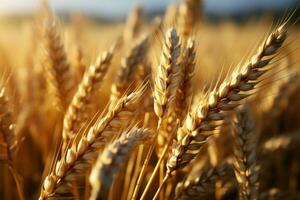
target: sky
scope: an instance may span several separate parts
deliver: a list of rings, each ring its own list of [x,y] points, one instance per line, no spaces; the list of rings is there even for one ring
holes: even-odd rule
[[[115,18],[121,17],[125,15],[136,5],[141,5],[147,12],[147,10],[151,11],[164,8],[170,3],[179,2],[179,0],[49,0],[51,7],[57,12],[67,12],[67,13],[76,11],[85,14],[97,15]],[[259,8],[260,9],[284,8],[290,5],[294,2],[299,2],[299,0],[204,0],[205,4],[205,11],[214,13],[223,14],[232,14],[239,11]],[[0,15],[4,15],[25,14],[31,13],[37,9],[39,4],[39,0],[0,0]]]

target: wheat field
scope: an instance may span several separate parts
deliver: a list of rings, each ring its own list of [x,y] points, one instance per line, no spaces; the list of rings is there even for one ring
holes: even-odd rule
[[[99,22],[77,13],[70,16],[68,20],[63,20],[48,6],[46,1],[42,1],[38,12],[31,17],[21,19],[0,17],[0,199],[7,200],[47,199],[132,200],[163,199],[270,200],[300,200],[300,91],[299,68],[300,44],[297,9],[286,12],[277,21],[270,16],[249,20],[245,23],[236,23],[230,20],[223,20],[219,23],[211,23],[204,17],[202,0],[183,0],[175,4],[169,5],[162,16],[149,19],[145,17],[142,7],[136,6],[129,14],[125,22]]]

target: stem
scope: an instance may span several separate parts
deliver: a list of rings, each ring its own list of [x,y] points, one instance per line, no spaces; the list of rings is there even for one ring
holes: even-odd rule
[[[71,183],[73,187],[72,186],[71,192],[73,196],[72,198],[75,200],[80,200],[80,195],[78,191],[78,185],[77,180],[73,180]]]
[[[138,178],[140,169],[142,163],[142,159],[143,155],[144,145],[141,146],[140,147],[138,152],[137,163],[136,161],[137,165],[137,166],[134,172],[134,174],[132,178],[132,181],[131,181],[129,190],[128,195],[126,199],[130,199],[131,196],[132,198],[134,187],[135,189],[136,182]]]
[[[106,198],[107,194],[107,190],[102,186],[101,182],[99,182],[99,187],[97,184],[97,187],[92,187],[92,189],[90,195],[89,200],[98,200],[96,199],[100,198],[100,194],[103,198]]]
[[[9,163],[8,166],[8,168],[11,173],[11,175],[12,175],[17,187],[18,195],[20,200],[24,200],[23,192],[21,184],[19,180],[19,176],[15,170],[11,163]]]
[[[162,183],[157,190],[153,198],[153,200],[156,200],[160,192],[167,181],[170,176],[169,174],[166,174],[164,178]]]
[[[126,170],[124,183],[122,197],[121,199],[127,199],[128,194],[130,190],[130,182],[135,180],[133,179],[134,173],[134,168],[137,167],[137,159],[134,159],[138,156],[136,152],[133,152],[131,156],[130,160],[127,165],[127,169]]]
[[[89,177],[88,174],[85,178],[85,186],[84,199],[87,200],[88,200],[90,195],[92,194],[90,194],[91,192],[91,188],[89,182]]]
[[[165,172],[164,174],[165,170],[165,167],[164,169],[165,165],[165,163],[163,160],[160,164],[159,179],[160,179],[159,182],[160,180],[159,184],[162,184],[164,176]],[[159,199],[163,200],[164,198],[164,192],[166,191],[162,191],[160,194],[160,195]]]
[[[168,147],[172,140],[173,136],[173,134],[169,136],[168,141],[164,148],[162,153],[158,161],[150,178],[148,181],[146,186],[140,199],[143,200],[145,198],[146,194],[150,187],[159,168],[161,163],[162,162],[165,155],[168,149]]]
[[[167,199],[170,197],[172,190],[173,186],[172,182],[168,182],[168,184],[167,184],[165,189],[165,193],[164,196],[165,194],[164,198]]]
[[[138,192],[142,182],[141,182],[143,178],[145,172],[146,166],[147,166],[151,156],[153,152],[155,147],[156,147],[156,143],[153,143],[150,148],[150,149],[147,154],[146,158],[144,162],[139,176],[138,179],[133,195],[131,199],[131,200],[135,200],[137,198]],[[156,139],[157,133],[154,139],[155,141]]]
[[[161,125],[161,121],[163,121],[160,119],[157,126],[157,130],[155,134],[154,141],[151,146],[146,156],[145,160],[141,169],[141,171],[137,181],[136,186],[133,193],[131,200],[136,200],[140,186],[141,186],[142,180],[145,173],[145,170],[147,166],[153,152],[155,148],[157,143],[156,142],[159,131]]]
[[[8,155],[7,164],[8,168],[11,174],[12,175],[15,182],[17,188],[17,192],[20,200],[24,200],[25,199],[23,190],[23,186],[20,180],[20,176],[14,165],[12,156],[10,151],[10,147],[7,145],[6,144],[7,157]],[[7,139],[6,135],[4,135],[4,139],[7,144],[8,139]],[[17,139],[16,142],[18,142]]]

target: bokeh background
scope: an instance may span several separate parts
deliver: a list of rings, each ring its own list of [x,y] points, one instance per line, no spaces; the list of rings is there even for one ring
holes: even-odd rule
[[[168,4],[173,3],[177,3],[180,1],[168,0],[95,0],[88,0],[90,1],[82,0],[48,0],[51,7],[56,13],[63,14],[67,14],[71,12],[79,12],[85,15],[101,18],[118,20],[124,18],[127,14],[135,5],[141,5],[147,14],[152,15],[161,13],[161,15]],[[227,16],[227,17],[258,14],[264,13],[267,11],[278,12],[282,12],[288,8],[297,6],[298,0],[204,0],[204,11],[206,15],[209,15],[221,17]],[[39,8],[39,0],[0,0],[0,15],[17,15],[21,16],[26,15],[30,15]]]

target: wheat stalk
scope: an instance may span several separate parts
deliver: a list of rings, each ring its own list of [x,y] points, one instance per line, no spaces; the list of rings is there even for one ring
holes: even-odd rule
[[[174,68],[178,67],[177,60],[180,53],[180,49],[179,38],[175,29],[174,28],[167,31],[159,66],[158,65],[158,70],[154,79],[154,89],[153,93],[154,101],[154,111],[156,115],[157,115],[159,119],[156,132],[153,140],[157,140],[158,133],[167,107],[170,103],[172,94],[172,92],[174,97],[174,89],[172,89],[171,85],[174,86],[174,77],[173,79],[174,72]],[[138,179],[136,188],[134,190],[132,200],[137,198],[139,188],[143,177],[145,172],[146,167],[155,148],[157,142],[154,142],[151,146],[147,154],[140,173]],[[151,179],[143,193],[145,194],[151,183]],[[156,171],[154,171],[151,177],[154,177]]]
[[[112,183],[113,177],[117,172],[121,170],[121,168],[128,157],[133,150],[138,144],[142,143],[148,139],[149,139],[149,130],[144,128],[137,128],[135,127],[130,130],[122,134],[120,138],[117,139],[106,147],[101,154],[100,153],[90,175],[90,182],[92,186],[92,191],[90,199],[96,199],[100,195],[99,191],[100,189],[100,185],[106,188]]]

